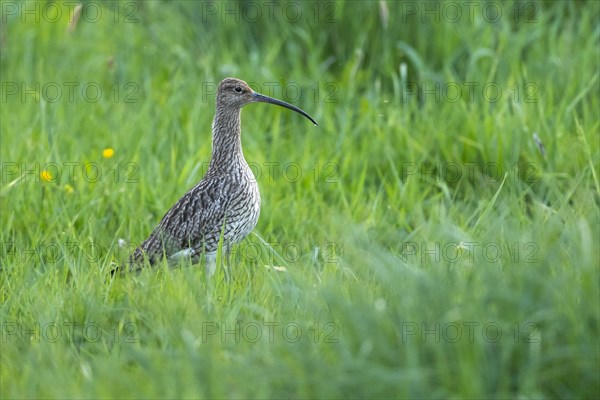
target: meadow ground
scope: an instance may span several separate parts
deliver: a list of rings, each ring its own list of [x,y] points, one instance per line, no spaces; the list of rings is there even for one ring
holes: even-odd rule
[[[0,394],[2,398],[366,398],[597,398],[599,394],[599,119],[600,2],[585,2],[280,2],[86,2],[81,10],[73,2],[0,2],[1,148]],[[133,244],[142,242],[169,207],[202,177],[210,157],[210,132],[216,84],[227,75],[244,79],[256,90],[299,105],[319,121],[319,128],[288,110],[258,103],[243,109],[243,143],[246,156],[256,174],[262,194],[262,215],[255,231],[230,256],[231,278],[221,269],[208,281],[201,266],[143,272],[140,276],[108,277],[111,264],[123,260]]]

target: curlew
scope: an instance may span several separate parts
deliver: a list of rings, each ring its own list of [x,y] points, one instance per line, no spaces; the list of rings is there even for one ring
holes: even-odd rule
[[[204,254],[206,261],[206,272],[209,277],[215,272],[217,249],[221,240],[225,254],[229,252],[231,246],[243,240],[257,224],[259,218],[261,199],[257,182],[242,152],[241,135],[241,109],[244,105],[256,102],[271,103],[296,111],[318,126],[316,121],[303,110],[286,102],[263,95],[252,90],[244,81],[233,78],[226,78],[219,84],[216,99],[216,111],[212,126],[212,151],[210,163],[206,173],[202,180],[173,205],[150,235],[129,257],[129,266],[123,265],[116,269],[135,271],[140,270],[147,261],[151,266],[166,258],[169,265],[175,264],[183,258],[198,263]]]

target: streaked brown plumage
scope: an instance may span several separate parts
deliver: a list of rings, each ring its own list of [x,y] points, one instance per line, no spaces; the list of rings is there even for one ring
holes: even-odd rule
[[[200,182],[183,196],[165,215],[146,241],[132,253],[129,259],[129,271],[142,269],[145,259],[152,265],[166,257],[169,263],[175,263],[181,258],[190,258],[194,262],[198,262],[201,255],[205,254],[207,274],[211,275],[215,272],[217,248],[222,234],[224,250],[228,251],[231,245],[239,242],[250,233],[258,221],[260,210],[260,194],[256,180],[243,155],[241,141],[241,125],[240,120],[241,108],[248,103],[261,102],[276,104],[296,111],[318,125],[306,112],[292,105],[254,92],[244,81],[233,78],[226,78],[219,84],[216,100],[216,111],[212,127],[212,152],[210,164],[206,174]]]

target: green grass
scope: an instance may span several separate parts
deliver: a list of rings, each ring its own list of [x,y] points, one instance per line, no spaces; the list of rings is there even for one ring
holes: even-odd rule
[[[1,312],[0,397],[5,398],[590,398],[600,397],[599,380],[599,112],[600,6],[595,1],[500,3],[504,15],[495,22],[482,17],[482,2],[470,22],[465,8],[457,22],[449,21],[452,3],[437,3],[439,20],[411,12],[427,6],[420,2],[386,2],[388,17],[380,2],[280,3],[271,20],[262,2],[253,3],[262,13],[260,18],[237,2],[238,12],[228,17],[221,2],[213,9],[200,2],[92,2],[72,33],[68,30],[69,6],[58,3],[59,18],[46,3],[2,1],[0,33],[1,101]],[[214,86],[225,76],[240,77],[265,93],[300,105],[320,123],[318,128],[288,110],[256,103],[243,109],[244,154],[257,173],[262,196],[262,214],[256,230],[230,255],[231,282],[222,268],[209,280],[199,266],[151,271],[110,280],[111,263],[123,261],[131,246],[119,247],[119,239],[141,243],[172,204],[201,178],[210,156],[210,126],[214,110]],[[545,156],[532,139],[534,132],[543,140]],[[44,168],[53,176],[50,183],[39,179]],[[103,149],[114,148],[114,157],[103,159]]]

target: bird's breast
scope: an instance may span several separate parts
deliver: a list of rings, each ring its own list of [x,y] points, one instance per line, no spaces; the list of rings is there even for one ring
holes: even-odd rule
[[[230,242],[235,243],[240,241],[252,231],[256,225],[259,219],[261,199],[257,181],[251,169],[246,165],[240,169],[231,183],[231,194],[229,204],[225,218],[225,236]]]

